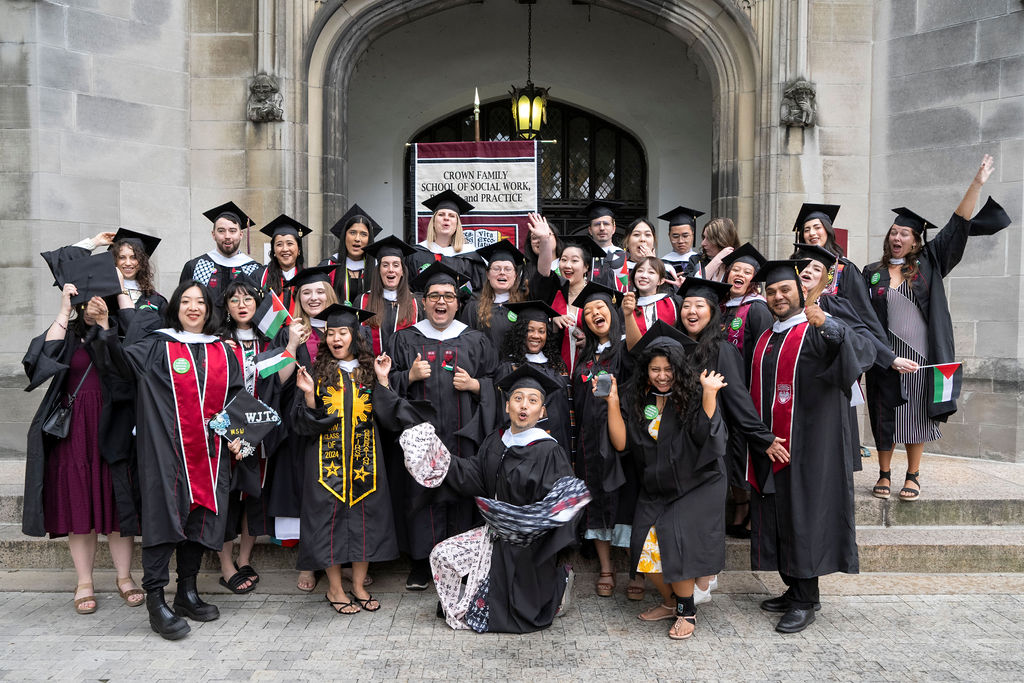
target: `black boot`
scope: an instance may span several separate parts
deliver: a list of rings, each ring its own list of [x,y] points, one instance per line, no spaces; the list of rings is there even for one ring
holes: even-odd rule
[[[196,575],[191,577],[179,578],[177,584],[177,592],[173,601],[174,611],[180,615],[196,621],[208,622],[219,618],[219,610],[216,606],[206,603],[200,598],[196,588]]]
[[[189,624],[182,618],[176,615],[166,604],[163,587],[147,591],[146,601],[151,628],[165,639],[176,640],[185,637],[191,630]]]

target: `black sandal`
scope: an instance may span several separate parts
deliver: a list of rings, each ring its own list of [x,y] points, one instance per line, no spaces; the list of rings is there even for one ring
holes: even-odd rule
[[[362,609],[369,612],[373,612],[378,611],[381,607],[380,602],[375,599],[372,594],[368,594],[368,598],[364,600],[359,598],[353,593],[352,597],[355,602],[357,602]],[[368,604],[372,601],[377,602],[376,607],[371,608]]]
[[[221,576],[219,580],[220,585],[226,588],[235,594],[245,594],[254,590],[256,586],[250,577],[239,571],[234,574],[230,579],[226,580]],[[241,588],[241,585],[247,581],[251,582],[248,588]]]
[[[240,567],[235,563],[236,571],[245,574],[253,584],[258,584],[260,580],[260,576],[251,565],[248,564]]]
[[[325,595],[325,599],[330,603],[337,614],[349,616],[359,613],[361,611],[358,604],[354,602],[347,602],[343,601],[337,602],[330,600],[329,596]],[[355,611],[349,612],[344,612],[343,610],[350,607],[356,607]]]
[[[913,473],[907,472],[905,480],[917,484],[919,488],[915,489],[904,486],[901,490],[899,496],[900,500],[909,502],[918,500],[921,494],[920,487],[920,483],[918,479],[920,472],[918,471]]]
[[[872,490],[872,495],[877,498],[887,500],[891,497],[891,470],[884,471],[880,469],[878,480],[885,479],[890,481],[890,486],[875,485]]]

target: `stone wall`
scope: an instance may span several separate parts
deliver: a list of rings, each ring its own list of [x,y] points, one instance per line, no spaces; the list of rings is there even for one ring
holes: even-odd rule
[[[1024,403],[1022,399],[1022,251],[1021,236],[1024,165],[1024,4],[1016,0],[957,1],[953,0],[898,0],[876,4],[871,136],[870,262],[880,258],[882,240],[892,221],[891,207],[906,206],[942,226],[959,203],[985,152],[996,157],[996,168],[980,199],[992,194],[1006,209],[1016,223],[996,236],[970,239],[963,260],[945,281],[956,335],[957,360],[964,360],[966,377],[960,411],[943,428],[943,439],[929,446],[930,451],[1024,462]]]

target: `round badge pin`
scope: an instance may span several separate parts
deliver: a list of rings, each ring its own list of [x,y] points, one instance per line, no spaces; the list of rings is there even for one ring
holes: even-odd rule
[[[880,273],[877,272],[872,275],[871,280],[871,284],[873,285],[877,284],[880,280]]]
[[[658,411],[655,405],[647,405],[644,409],[643,413],[646,419],[651,420],[657,417]]]
[[[731,321],[730,326],[732,330],[739,330],[742,326],[743,322],[740,317],[736,317]]]
[[[507,317],[508,321],[512,322],[516,322],[518,318],[518,315],[513,311],[508,311],[507,313]]]
[[[189,371],[191,366],[188,360],[184,358],[179,358],[172,362],[172,367],[173,371],[179,374],[183,374]]]

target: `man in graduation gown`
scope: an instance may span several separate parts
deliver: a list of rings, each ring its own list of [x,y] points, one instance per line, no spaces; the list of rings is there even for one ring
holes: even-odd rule
[[[612,242],[617,228],[613,210],[623,205],[619,202],[596,200],[590,203],[584,211],[588,220],[588,233],[605,254],[594,253],[591,272],[589,280],[607,283],[624,293],[629,288],[615,275],[622,272],[627,260],[627,253]]]
[[[752,487],[751,567],[755,570],[777,570],[789,589],[781,596],[760,603],[765,611],[784,613],[775,630],[784,633],[800,632],[813,622],[819,605],[818,576],[835,572],[857,573],[859,569],[855,532],[852,464],[847,456],[850,446],[850,388],[873,352],[870,342],[854,332],[842,321],[825,315],[815,303],[805,307],[798,272],[807,262],[793,261],[769,261],[755,277],[766,284],[766,298],[776,320],[772,328],[764,332],[756,343],[749,390],[762,419],[788,448],[790,459],[752,454],[748,467],[748,479]]]
[[[667,221],[669,225],[669,236],[673,249],[661,257],[663,262],[673,267],[676,273],[688,276],[693,274],[690,270],[690,261],[693,257],[698,255],[694,248],[696,229],[696,219],[705,213],[682,206],[678,206],[659,216],[659,219]]]
[[[243,233],[254,223],[235,203],[230,201],[203,213],[213,223],[212,236],[216,244],[215,248],[186,262],[179,277],[179,283],[195,280],[202,283],[210,289],[214,306],[222,313],[223,294],[228,284],[241,273],[256,278],[255,274],[262,266],[240,250]]]
[[[555,561],[558,552],[574,542],[579,510],[571,511],[586,497],[585,493],[554,507],[568,509],[561,525],[509,541],[492,526],[479,527],[440,543],[429,556],[444,616],[452,628],[489,632],[528,633],[548,627],[559,612],[565,592],[571,589],[571,570]],[[476,496],[519,507],[527,526],[530,521],[525,511],[548,497],[559,480],[562,486],[574,478],[567,451],[536,424],[543,414],[546,393],[560,390],[552,378],[529,365],[524,365],[497,382],[507,399],[505,409],[511,423],[508,429],[491,432],[473,457],[451,457],[446,472],[442,471],[447,458],[425,470],[443,479],[436,495],[462,497]],[[419,452],[433,459],[439,443],[428,449],[431,434],[416,436]],[[402,446],[409,445],[412,435],[426,424],[403,433]],[[411,464],[412,449],[408,449],[405,461]],[[585,491],[581,482],[575,481],[578,491]]]
[[[396,332],[389,342],[389,354],[394,361],[389,384],[399,396],[412,400],[427,400],[434,404],[436,417],[433,423],[439,437],[455,458],[472,457],[484,438],[495,426],[494,388],[492,378],[497,365],[496,352],[487,336],[455,319],[458,306],[457,291],[466,278],[440,262],[432,263],[410,283],[414,291],[423,291],[425,318],[414,325]],[[473,502],[468,500],[418,507],[414,501],[424,491],[414,482],[407,479],[405,491],[396,490],[394,494],[409,502],[405,517],[396,520],[401,548],[410,555],[412,565],[406,586],[410,590],[425,590],[431,581],[427,557],[436,543],[471,527],[474,520]]]

